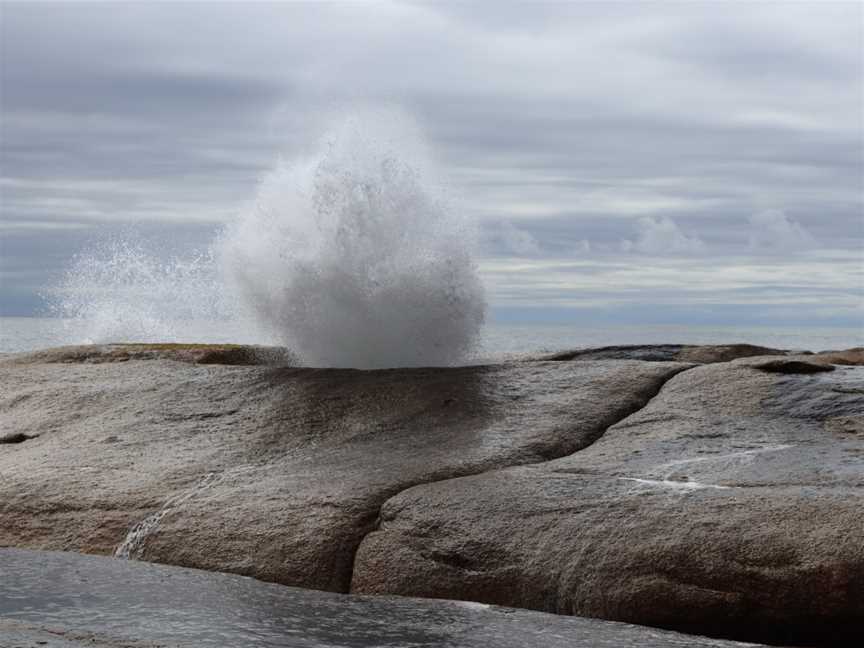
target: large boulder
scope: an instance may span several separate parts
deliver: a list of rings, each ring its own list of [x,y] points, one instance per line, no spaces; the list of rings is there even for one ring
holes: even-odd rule
[[[4,390],[0,399],[0,415],[5,442],[0,443],[0,545],[109,554],[241,574],[292,585],[338,591],[349,589],[356,549],[363,537],[376,527],[381,503],[415,485],[568,455],[593,443],[607,428],[645,405],[669,378],[691,366],[686,364],[621,361],[575,363],[541,362],[453,368],[358,371],[190,363],[187,350],[151,348],[119,349],[108,347],[7,357],[0,362]]]
[[[328,648],[451,646],[462,648],[616,648],[627,646],[646,648],[734,648],[737,644],[599,620],[566,617],[469,603],[385,597],[361,597],[291,588],[223,574],[89,556],[0,549],[0,647],[82,648],[235,647]]]
[[[560,613],[606,618],[720,636],[815,645],[860,645],[864,634],[864,367],[822,367],[803,356],[784,363],[770,356],[696,367],[673,377],[647,406],[611,428],[592,446],[558,460],[417,486],[400,493],[383,504],[379,528],[364,539],[356,558],[352,591],[466,599]]]

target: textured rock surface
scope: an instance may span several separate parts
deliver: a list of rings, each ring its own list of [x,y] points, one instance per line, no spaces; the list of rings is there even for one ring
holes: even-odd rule
[[[788,351],[746,344],[718,345],[691,345],[670,344],[666,345],[627,345],[565,351],[542,357],[547,360],[568,361],[611,360],[676,361],[694,363],[708,363],[725,362],[740,358],[767,355],[787,355]]]
[[[462,599],[792,645],[861,645],[864,635],[864,369],[860,349],[814,354],[793,354],[754,347],[617,347],[580,355],[577,362],[523,361],[491,366],[371,371],[303,369],[259,363],[291,362],[282,352],[269,356],[257,349],[200,345],[109,345],[0,357],[0,545],[104,553],[234,573],[318,589]],[[70,641],[114,641],[85,628]],[[16,632],[45,633],[45,628],[20,628]]]
[[[688,630],[716,635],[815,645],[860,645],[864,634],[864,369],[847,367],[814,374],[778,373],[757,368],[762,359],[700,366],[673,377],[649,405],[613,427],[596,444],[563,459],[414,487],[387,501],[382,510],[380,529],[366,537],[357,555],[352,591],[458,598]]]
[[[156,359],[115,362],[46,363],[44,355],[10,357],[0,363],[4,387],[0,408],[2,430],[21,442],[0,444],[0,545],[109,554],[120,546],[122,554],[154,561],[243,574],[281,583],[338,591],[348,590],[356,547],[376,523],[384,500],[413,485],[566,455],[591,444],[608,427],[644,405],[671,376],[690,365],[625,361],[594,363],[523,362],[485,367],[368,371],[201,365]]]
[[[788,374],[808,374],[834,371],[834,365],[825,361],[814,356],[797,357],[793,356],[781,357],[770,357],[743,358],[741,364],[771,373]]]
[[[864,347],[814,353],[807,351],[791,351],[745,344],[717,345],[690,345],[669,344],[665,345],[625,345],[564,351],[544,356],[536,359],[562,361],[613,360],[673,361],[704,364],[733,361],[737,359],[761,356],[789,356],[804,360],[825,364],[850,365],[864,365]]]
[[[819,361],[842,365],[864,365],[864,346],[850,349],[838,351],[825,351],[815,354],[813,359]]]
[[[590,619],[566,617],[468,603],[340,595],[286,587],[223,574],[61,553],[0,550],[0,647],[45,645],[49,648],[148,648],[152,647],[217,648],[384,648],[436,647],[449,648],[619,648],[626,645],[647,648],[725,648],[727,642]]]
[[[119,637],[116,632],[111,634],[74,631],[55,624],[49,626],[40,622],[27,623],[0,618],[0,648],[166,648],[177,647],[175,643],[167,644],[163,643],[157,644]]]

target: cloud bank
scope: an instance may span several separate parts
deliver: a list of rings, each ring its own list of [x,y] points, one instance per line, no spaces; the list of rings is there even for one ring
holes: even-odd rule
[[[282,154],[292,156],[309,147],[323,114],[359,102],[401,103],[424,125],[464,212],[481,224],[482,271],[494,314],[560,318],[664,316],[683,322],[713,317],[736,322],[744,308],[759,312],[766,322],[861,323],[864,178],[862,59],[864,11],[859,3],[748,3],[731,10],[719,3],[622,4],[618,3],[448,3],[388,2],[378,4],[4,3],[0,102],[3,162],[0,180],[0,310],[9,315],[39,312],[39,289],[53,281],[82,245],[130,227],[175,249],[202,243],[253,198],[258,181]]]
[[[658,255],[671,254],[695,254],[703,251],[705,246],[702,240],[695,236],[689,236],[684,233],[673,220],[667,217],[652,218],[644,217],[638,220],[639,234],[635,241],[625,240],[622,244],[622,250],[627,251],[634,250],[646,254]]]
[[[750,248],[757,252],[768,251],[780,253],[793,253],[798,251],[816,248],[818,244],[815,238],[802,225],[791,219],[782,210],[767,210],[754,214],[750,219],[750,225],[749,242]]]

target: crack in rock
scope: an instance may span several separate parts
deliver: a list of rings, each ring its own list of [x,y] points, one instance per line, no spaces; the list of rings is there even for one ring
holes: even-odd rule
[[[29,440],[37,438],[40,435],[30,435],[23,433],[12,433],[0,437],[0,444],[17,444],[22,443]]]

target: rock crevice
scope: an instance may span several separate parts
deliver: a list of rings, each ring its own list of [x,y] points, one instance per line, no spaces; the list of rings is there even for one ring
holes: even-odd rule
[[[675,376],[692,368],[696,365],[681,365],[676,367],[661,379],[647,386],[640,395],[640,400],[633,403],[631,407],[615,413],[615,419],[603,422],[601,427],[597,428],[596,433],[585,438],[581,447],[570,452],[559,454],[554,451],[549,452],[537,461],[517,465],[524,466],[538,465],[582,451],[598,441],[613,426],[619,424],[634,414],[647,407],[660,392],[665,384]],[[391,499],[412,488],[432,485],[456,479],[481,475],[486,472],[514,467],[516,465],[501,465],[463,475],[449,475],[445,477],[405,485],[402,489],[383,500],[374,516],[374,523],[363,534],[355,549],[350,571],[352,582],[355,572],[354,565],[359,548],[366,537],[380,529],[383,509]],[[467,568],[476,561],[466,557],[441,554],[432,558],[439,562]],[[489,568],[489,555],[483,555],[483,565]],[[352,584],[346,591],[355,591]]]

